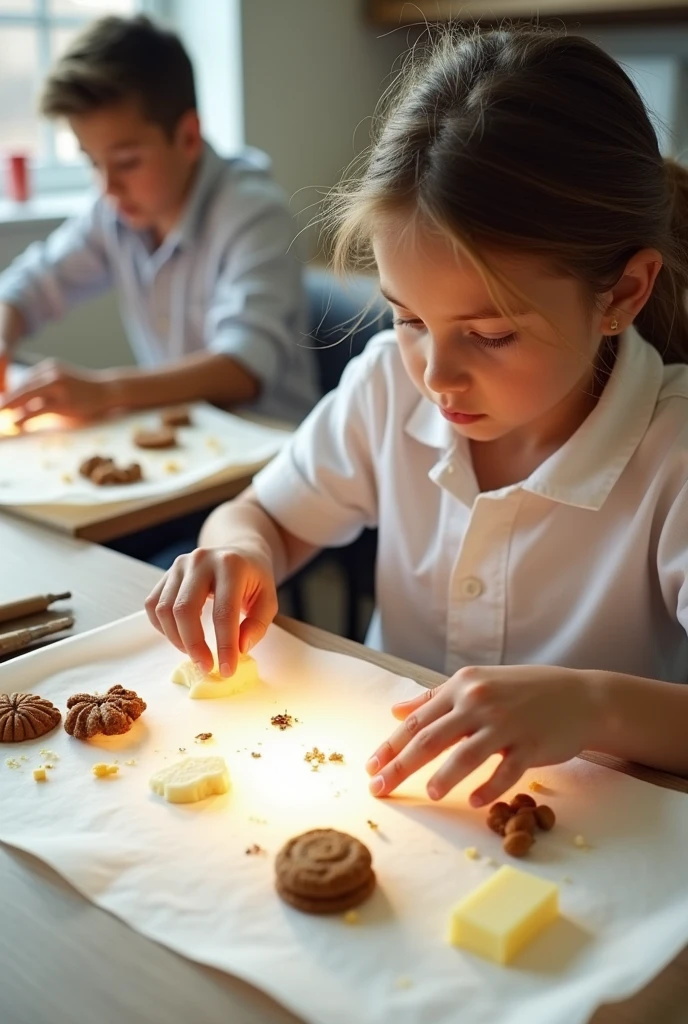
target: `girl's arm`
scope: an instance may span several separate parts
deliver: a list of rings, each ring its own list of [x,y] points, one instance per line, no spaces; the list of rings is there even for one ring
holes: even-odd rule
[[[199,539],[201,547],[224,548],[234,548],[249,552],[256,551],[269,558],[273,569],[274,580],[278,585],[309,561],[319,551],[318,547],[301,540],[280,526],[263,508],[256,497],[253,487],[249,487],[237,498],[220,506],[213,511],[202,527]]]

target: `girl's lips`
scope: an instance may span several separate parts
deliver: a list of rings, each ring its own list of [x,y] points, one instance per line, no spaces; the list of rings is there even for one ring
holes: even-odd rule
[[[484,414],[467,414],[459,412],[454,412],[440,408],[441,413],[449,422],[460,425],[467,425],[484,418]]]

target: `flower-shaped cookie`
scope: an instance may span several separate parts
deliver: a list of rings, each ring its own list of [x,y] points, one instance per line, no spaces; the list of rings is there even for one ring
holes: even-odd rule
[[[133,691],[127,690],[118,684],[110,688],[104,695],[76,694],[68,699],[66,706],[70,709],[65,720],[65,730],[77,739],[88,739],[98,734],[115,735],[126,733],[147,707],[146,703]]]
[[[19,742],[40,737],[49,732],[57,726],[61,718],[61,713],[50,701],[33,694],[14,693],[9,695],[0,693],[0,742]]]

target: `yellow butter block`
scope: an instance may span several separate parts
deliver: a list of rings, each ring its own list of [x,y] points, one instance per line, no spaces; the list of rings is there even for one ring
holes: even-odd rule
[[[509,866],[502,866],[500,869],[460,902],[451,913],[450,921],[449,942],[453,945],[465,948],[500,964],[507,964],[543,930],[557,919],[559,913],[558,888],[555,884]]]
[[[42,766],[33,770],[33,776],[34,780],[39,781],[46,781],[47,778],[46,769]]]

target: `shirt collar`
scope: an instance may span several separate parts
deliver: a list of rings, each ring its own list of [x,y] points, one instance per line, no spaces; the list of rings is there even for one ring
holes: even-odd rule
[[[217,180],[226,164],[209,143],[205,142],[203,151],[189,195],[178,223],[167,236],[163,244],[166,249],[182,248],[197,238],[199,226],[204,213],[207,200],[212,193]]]
[[[593,510],[601,508],[647,431],[652,420],[663,380],[663,364],[659,353],[631,327],[620,337],[615,365],[597,405],[570,439],[540,466],[520,485],[523,489],[561,503]],[[457,444],[457,435],[432,402],[422,396],[404,426],[407,435],[428,446],[447,452],[453,450],[468,457],[469,447]]]

